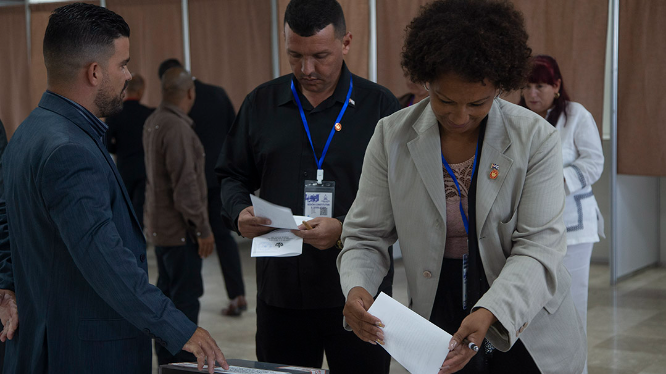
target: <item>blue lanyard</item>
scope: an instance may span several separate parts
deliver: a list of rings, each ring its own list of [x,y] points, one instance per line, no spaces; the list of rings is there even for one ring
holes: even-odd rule
[[[458,192],[460,199],[459,207],[463,222],[466,233],[469,234],[469,226],[468,219],[464,211],[462,203],[461,192],[459,184],[455,175],[453,171],[441,153],[442,162],[446,170],[453,180]],[[476,167],[476,163],[478,158],[479,146],[478,140],[473,163],[472,180],[473,180]]]
[[[349,90],[344,103],[343,107],[338,116],[331,130],[321,156],[321,158],[318,158],[315,151],[312,140],[311,135],[304,111],[294,84],[292,79],[291,85],[291,89],[299,110],[305,130],[311,145],[318,170],[322,170],[322,167],[325,156],[332,140],[333,136],[336,132],[335,125],[340,122],[348,106],[353,86],[351,76],[350,81]]]

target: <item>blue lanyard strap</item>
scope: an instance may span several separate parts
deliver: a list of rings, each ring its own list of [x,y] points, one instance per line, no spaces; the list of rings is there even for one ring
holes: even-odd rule
[[[443,154],[441,154],[442,162],[447,172],[453,180],[458,192],[460,198],[459,207],[463,222],[466,233],[469,234],[469,224],[468,219],[463,209],[461,191],[459,184],[455,175],[453,171],[445,159]],[[479,142],[478,140],[473,163],[472,180],[473,180],[476,167],[476,163],[478,158],[479,146]]]
[[[305,130],[312,148],[318,170],[321,170],[325,156],[335,133],[335,125],[340,122],[348,106],[353,87],[351,76],[350,81],[349,90],[342,108],[331,130],[321,156],[321,158],[318,158],[315,151],[309,128],[304,111],[293,81],[291,83],[291,89],[299,110]]]

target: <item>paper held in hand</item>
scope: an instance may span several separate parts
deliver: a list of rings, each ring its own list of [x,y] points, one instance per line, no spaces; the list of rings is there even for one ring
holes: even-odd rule
[[[300,223],[296,224],[294,220],[294,216],[290,208],[277,205],[262,199],[254,195],[250,195],[251,201],[253,205],[255,218],[256,217],[268,218],[271,222],[271,224],[265,226],[283,229],[297,230]]]
[[[302,255],[303,239],[293,234],[290,230],[298,230],[298,226],[304,221],[308,221],[312,218],[301,216],[294,216],[290,208],[280,206],[273,204],[253,195],[249,195],[253,204],[255,216],[267,218],[271,220],[271,224],[266,226],[278,228],[278,229],[254,238],[252,242],[251,257],[289,257]]]
[[[372,315],[378,317],[385,326],[383,330],[385,338],[383,348],[395,359],[412,374],[430,373],[434,374],[438,372],[448,353],[448,346],[452,336],[399,302],[382,292],[377,298],[368,311]]]

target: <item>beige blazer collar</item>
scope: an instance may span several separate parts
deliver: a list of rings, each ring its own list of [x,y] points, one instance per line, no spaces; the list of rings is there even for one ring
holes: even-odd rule
[[[513,163],[512,159],[504,154],[512,143],[504,121],[500,107],[504,104],[502,99],[495,99],[491,108],[486,129],[481,157],[478,162],[477,192],[476,196],[477,220],[477,236],[481,233],[490,210],[495,201],[498,194]],[[407,143],[410,154],[432,200],[445,223],[446,221],[446,202],[441,159],[441,147],[439,139],[439,129],[437,119],[428,103],[412,127],[416,132],[416,137]],[[498,166],[499,176],[495,179],[490,179],[493,163]]]

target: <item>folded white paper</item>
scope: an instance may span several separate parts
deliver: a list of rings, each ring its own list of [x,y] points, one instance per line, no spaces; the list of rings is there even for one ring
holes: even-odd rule
[[[271,222],[271,224],[265,226],[283,229],[290,229],[297,230],[299,225],[295,225],[294,217],[290,208],[273,204],[254,195],[250,195],[251,200],[254,210],[254,215],[257,217],[268,218]]]
[[[289,257],[302,255],[303,239],[293,234],[290,230],[278,229],[254,238],[252,241],[251,257]]]
[[[303,239],[294,234],[289,230],[279,229],[254,238],[252,242],[251,257],[290,257],[302,255]],[[308,221],[312,218],[301,216],[293,216],[292,221],[298,226],[304,221]]]
[[[378,317],[385,326],[383,330],[385,338],[383,348],[406,369],[412,374],[437,374],[448,353],[448,346],[452,336],[391,297],[382,292],[377,298],[368,311],[372,315]]]

